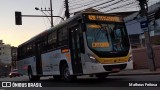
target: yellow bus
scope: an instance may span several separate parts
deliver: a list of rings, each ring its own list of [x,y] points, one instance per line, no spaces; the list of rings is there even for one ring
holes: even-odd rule
[[[77,76],[86,75],[94,75],[101,79],[105,78],[111,73],[115,73],[121,71],[119,70],[127,69],[127,65],[132,61],[130,57],[131,57],[130,44],[125,24],[121,16],[98,13],[89,13],[81,12],[63,22],[58,25],[47,30],[34,37],[29,40],[18,46],[18,69],[21,74],[28,74],[30,80],[39,80],[43,76],[53,76],[55,80],[63,79],[66,81],[70,81],[77,78]]]

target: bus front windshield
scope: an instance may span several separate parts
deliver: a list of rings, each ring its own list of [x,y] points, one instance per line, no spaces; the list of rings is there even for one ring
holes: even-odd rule
[[[124,24],[119,23],[99,24],[93,23],[89,23],[91,24],[87,24],[86,36],[88,45],[90,49],[91,49],[98,52],[112,52],[127,51],[129,48],[129,44],[127,32]]]

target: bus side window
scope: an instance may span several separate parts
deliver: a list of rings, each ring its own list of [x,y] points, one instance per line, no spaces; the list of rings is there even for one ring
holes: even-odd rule
[[[57,31],[56,31],[52,32],[52,33],[48,35],[48,50],[51,50],[55,48],[56,47],[57,35]]]
[[[22,49],[22,59],[26,57],[26,46],[23,46]]]
[[[62,39],[62,44],[64,45],[68,45],[68,33],[69,35],[67,28],[63,28]]]
[[[28,58],[28,56],[32,56],[33,52],[32,54],[32,43],[29,43],[27,46],[26,50],[27,56]]]
[[[18,50],[18,59],[16,60],[20,60],[22,56],[21,47],[19,47]]]
[[[61,46],[63,41],[63,29],[59,29],[58,32],[58,46]]]
[[[30,53],[29,52],[29,48],[30,50],[29,45],[30,44],[26,45],[26,56],[28,57]]]
[[[41,42],[42,46],[42,52],[46,52],[47,50],[47,37],[45,35],[42,39],[42,44]]]

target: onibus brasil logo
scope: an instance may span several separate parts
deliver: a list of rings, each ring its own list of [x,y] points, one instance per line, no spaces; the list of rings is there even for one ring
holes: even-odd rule
[[[28,83],[24,82],[26,83],[16,82],[2,82],[2,87],[42,87],[41,83]]]

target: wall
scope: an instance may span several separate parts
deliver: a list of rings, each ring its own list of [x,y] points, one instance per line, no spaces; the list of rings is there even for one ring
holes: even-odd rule
[[[147,57],[148,59],[147,55],[146,48],[136,48],[138,49],[134,49],[132,50],[133,58],[133,65],[134,69],[148,69],[148,61]],[[153,48],[155,56],[155,63],[157,68],[160,68],[160,45],[158,46],[153,46]]]
[[[5,64],[11,64],[11,58],[12,60],[11,53],[11,46],[10,45],[0,44],[0,61]]]

